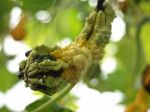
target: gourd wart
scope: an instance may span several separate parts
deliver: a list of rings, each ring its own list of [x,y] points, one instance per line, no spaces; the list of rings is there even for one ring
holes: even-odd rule
[[[106,2],[105,3],[101,5],[97,5],[97,9],[91,12],[91,14],[87,17],[84,28],[83,29],[74,42],[64,48],[59,48],[53,49],[48,47],[44,45],[37,46],[35,47],[30,51],[26,52],[27,59],[22,61],[19,66],[20,74],[19,73],[19,78],[23,79],[26,84],[26,86],[31,88],[31,89],[39,91],[49,95],[52,95],[57,92],[64,88],[68,83],[75,84],[81,80],[83,78],[87,71],[94,61],[98,61],[103,57],[105,45],[109,42],[109,38],[111,34],[111,23],[115,17],[115,13],[110,3]]]

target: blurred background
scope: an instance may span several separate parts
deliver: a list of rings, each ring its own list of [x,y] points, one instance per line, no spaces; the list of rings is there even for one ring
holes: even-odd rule
[[[24,86],[24,82],[19,80],[17,76],[18,74],[19,62],[25,58],[24,53],[29,50],[34,46],[44,44],[50,47],[56,45],[63,47],[71,43],[84,27],[85,19],[94,8],[96,6],[97,0],[0,0],[0,112],[22,112],[25,110],[31,110],[47,101],[49,98],[41,93],[32,91]],[[73,88],[70,94],[69,94],[58,102],[51,108],[52,112],[101,112],[122,112],[126,110],[130,104],[134,103],[142,86],[143,71],[150,62],[150,0],[111,0],[117,16],[112,24],[112,34],[110,39],[110,43],[106,46],[104,58],[88,72],[83,80]],[[150,105],[150,101],[148,100],[142,105],[145,105],[147,112]],[[136,107],[138,107],[143,100],[140,100]],[[146,93],[147,96],[141,98],[149,99],[149,97]],[[133,112],[132,110],[127,112]]]

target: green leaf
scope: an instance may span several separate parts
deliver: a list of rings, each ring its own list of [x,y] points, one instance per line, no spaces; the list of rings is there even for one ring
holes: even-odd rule
[[[150,7],[150,1],[148,0],[141,0],[140,4],[139,5],[142,11],[143,15],[149,15],[150,9],[149,5]]]
[[[81,22],[82,21],[77,20],[77,11],[74,9],[69,9],[71,10],[66,10],[61,13],[61,12],[55,17],[54,18],[50,23],[45,24],[38,21],[34,18],[27,22],[26,28],[28,33],[25,39],[25,40],[30,46],[34,46],[38,44],[44,44],[50,46],[50,47],[56,45],[56,43],[62,40],[63,38],[68,37],[74,39],[80,32],[82,27]]]
[[[123,41],[122,39],[118,45],[118,51],[116,55],[117,61],[117,65],[118,63],[116,70],[115,69],[114,73],[108,74],[108,78],[104,79],[103,80],[101,76],[100,75],[100,69],[98,72],[98,68],[97,66],[97,70],[93,70],[96,72],[91,72],[95,74],[89,76],[96,76],[97,80],[99,80],[99,83],[95,88],[101,91],[108,91],[119,90],[123,91],[125,86],[129,85],[132,82],[130,82],[132,78],[133,67],[135,63],[135,45],[134,40],[131,40],[127,38],[124,38]],[[89,77],[89,81],[90,80],[95,77]],[[120,81],[121,79],[122,83],[120,85]],[[130,58],[130,62],[129,60]],[[89,72],[88,73],[89,75]]]
[[[52,26],[47,24],[43,24],[39,22],[38,22],[34,19],[30,21],[28,21],[27,25],[27,29],[28,33],[26,38],[25,41],[28,45],[33,46],[43,44],[47,45],[51,47],[51,46],[55,45],[58,40],[58,38],[55,34],[55,32]],[[35,28],[36,26],[36,30]]]
[[[0,107],[0,112],[12,112],[6,107],[2,107],[1,109]]]
[[[9,12],[11,9],[13,5],[13,2],[9,0],[0,0],[0,14],[4,14]]]
[[[75,109],[76,111],[78,107],[76,103],[76,101],[79,99],[77,97],[71,94],[66,95],[63,99],[61,99],[60,103],[62,104],[67,108],[68,107],[70,109],[75,111]]]
[[[14,84],[16,84],[17,81],[18,83],[18,77],[17,76],[12,74],[9,72],[8,71],[5,67],[4,69],[1,65],[0,70],[1,71],[0,78],[0,91],[5,92],[11,88]]]
[[[15,75],[9,72],[6,67],[6,63],[8,59],[7,60],[7,56],[2,53],[0,53],[0,91],[5,92],[11,88],[14,84],[16,84],[17,81],[18,83],[18,77]]]
[[[136,59],[136,44],[134,38],[132,38],[124,37],[118,44],[118,51],[116,55],[117,58],[119,63],[118,63],[119,65],[117,66],[121,66],[120,65],[126,70],[123,70],[130,74],[131,73],[133,72],[134,66]]]
[[[35,12],[41,10],[47,10],[50,6],[51,8],[51,6],[54,1],[55,0],[43,0],[45,1],[41,0],[21,0],[22,4],[22,6],[23,10],[31,12]]]
[[[71,10],[67,10],[60,14],[61,18],[62,19],[60,19],[56,22],[55,26],[57,30],[57,34],[58,32],[60,36],[64,37],[68,37],[75,38],[80,32],[82,27],[81,26],[81,21],[77,20],[77,10],[73,9],[69,9]]]
[[[116,70],[112,73],[111,74],[107,74],[108,76],[107,78],[103,78],[102,72],[101,74],[99,69],[98,71],[98,68],[94,70],[94,72],[92,71],[93,74],[91,75],[87,75],[91,72],[87,72],[89,73],[85,76],[89,76],[88,77],[88,78],[86,77],[86,83],[88,86],[101,92],[110,91],[119,91],[123,93],[125,97],[123,100],[124,103],[127,103],[134,99],[136,90],[135,85],[136,80],[137,82],[137,77],[139,77],[139,75],[137,74],[133,74],[134,72],[134,70],[136,58],[135,59],[136,55],[135,40],[131,38],[127,38],[125,37],[117,44],[118,50],[118,51],[115,57],[116,57],[117,61],[117,66]],[[92,79],[97,80],[97,82],[96,84],[92,84],[91,81],[94,80]]]
[[[57,103],[53,104],[53,105],[48,107],[44,109],[44,112],[73,112],[73,111],[67,108],[66,108],[61,105]],[[27,112],[32,112],[32,111],[40,106],[49,100],[51,100],[49,99],[51,98],[46,96],[30,104],[26,107]]]
[[[9,15],[13,5],[13,2],[9,0],[0,0],[0,39],[2,35],[3,38],[5,33],[6,35],[6,32],[8,32],[9,18],[10,15]]]

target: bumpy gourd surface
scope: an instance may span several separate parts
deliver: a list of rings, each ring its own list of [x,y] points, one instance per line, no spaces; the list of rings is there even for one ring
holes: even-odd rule
[[[31,89],[40,91],[46,94],[52,95],[64,87],[69,83],[77,83],[86,73],[88,69],[91,65],[93,61],[96,61],[101,59],[103,55],[105,45],[108,43],[111,32],[111,23],[113,20],[115,16],[115,14],[110,4],[106,3],[105,6],[105,10],[103,11],[93,11],[86,20],[85,26],[77,38],[76,41],[64,48],[61,48],[51,49],[43,45],[39,46],[37,46],[31,50],[31,51],[26,54],[28,58],[20,63],[20,73],[19,77],[23,79],[26,83],[26,86],[31,88]]]

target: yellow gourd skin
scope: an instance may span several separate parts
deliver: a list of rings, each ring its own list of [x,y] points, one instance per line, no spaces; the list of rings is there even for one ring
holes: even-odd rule
[[[64,87],[68,83],[76,84],[86,73],[89,67],[91,66],[92,62],[97,61],[101,59],[104,53],[104,49],[105,45],[109,42],[109,38],[111,33],[111,23],[115,17],[115,15],[114,11],[112,7],[109,3],[105,3],[104,8],[105,6],[105,11],[93,11],[86,20],[85,26],[77,38],[73,43],[69,45],[64,48],[51,49],[43,45],[39,46],[37,46],[30,51],[32,52],[27,53],[27,60],[22,61],[20,64],[20,78],[22,78],[26,83],[27,88],[28,86],[32,89],[40,91],[46,94],[52,95]]]
[[[109,41],[109,39],[111,32],[111,23],[113,20],[115,16],[115,14],[110,4],[105,4],[105,11],[94,11],[87,17],[85,26],[77,38],[75,42],[64,48],[61,48],[54,51],[50,54],[52,55],[58,59],[62,60],[68,64],[69,64],[69,68],[65,69],[63,76],[69,81],[69,82],[74,83],[78,82],[81,76],[85,74],[90,65],[91,66],[92,61],[99,60],[103,57],[105,44],[106,45]]]

